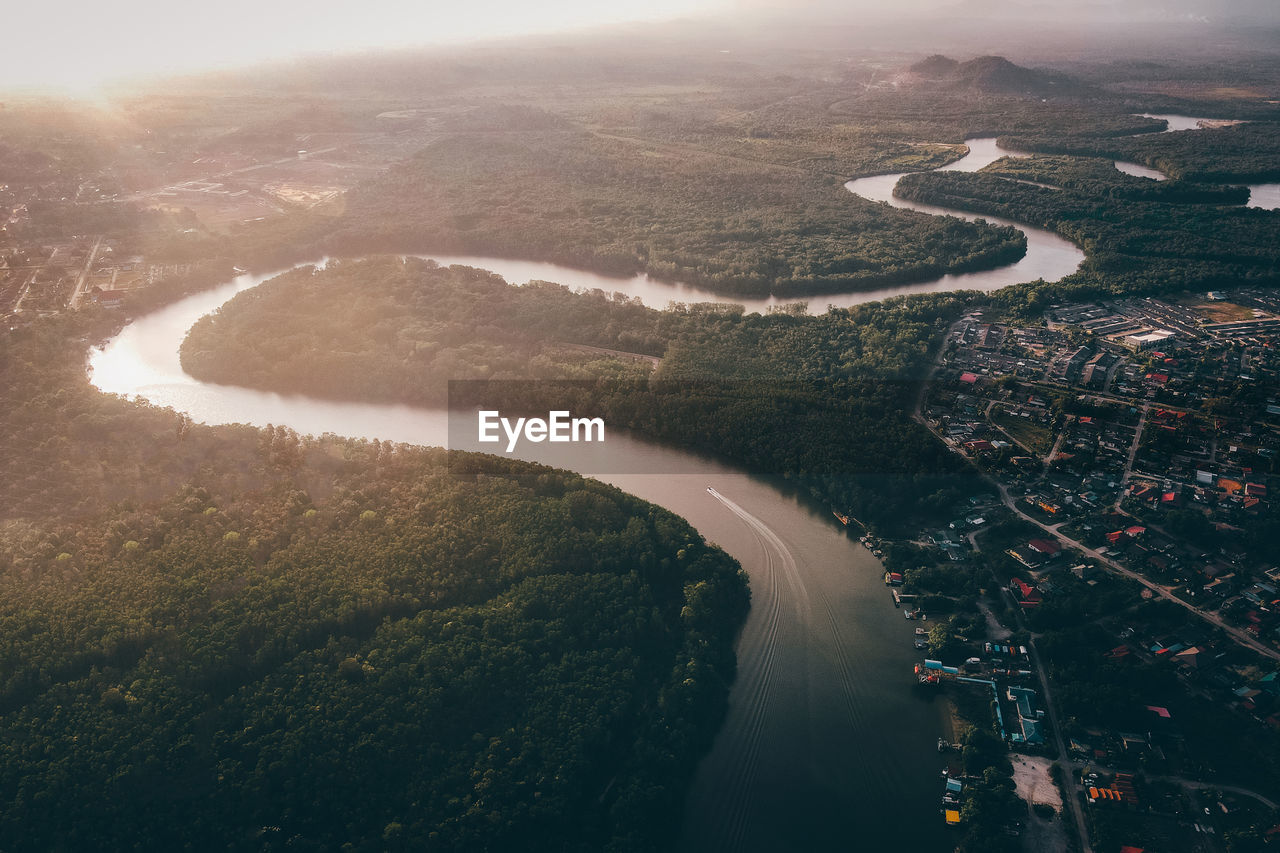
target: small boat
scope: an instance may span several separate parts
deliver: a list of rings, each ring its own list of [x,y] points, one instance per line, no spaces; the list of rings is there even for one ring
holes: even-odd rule
[[[847,526],[849,522],[849,516],[840,514],[838,511],[833,510],[833,515],[843,524],[841,525]]]
[[[927,649],[928,645],[926,641],[920,640],[916,640],[914,645],[917,650],[922,650]]]
[[[922,627],[917,627],[915,630],[915,635],[920,637],[928,635],[928,630]]]

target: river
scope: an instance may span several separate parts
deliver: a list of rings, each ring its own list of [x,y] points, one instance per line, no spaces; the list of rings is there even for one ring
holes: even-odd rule
[[[609,292],[620,292],[639,299],[652,308],[664,308],[671,302],[730,302],[744,305],[747,311],[766,312],[769,308],[790,302],[807,301],[811,313],[823,313],[828,306],[844,307],[906,294],[951,291],[965,289],[991,291],[1013,284],[1040,279],[1053,282],[1076,271],[1085,258],[1080,248],[1053,232],[994,217],[978,217],[963,212],[904,201],[893,196],[892,189],[905,172],[852,180],[845,184],[846,189],[859,196],[900,208],[936,215],[950,215],[971,221],[981,218],[996,225],[1012,225],[1027,235],[1027,254],[1017,262],[990,270],[947,275],[920,283],[807,297],[746,298],[730,296],[684,284],[659,281],[644,275],[619,278],[538,262],[486,257],[430,255],[440,263],[472,265],[496,272],[515,284],[537,279],[560,282],[576,288],[596,288]],[[940,170],[955,171],[977,171],[1002,156],[1027,156],[997,147],[994,137],[965,140],[970,153]]]
[[[852,193],[871,200],[885,203],[898,208],[936,215],[952,215],[971,221],[982,219],[994,225],[1010,225],[1025,233],[1027,240],[1027,254],[1017,262],[997,269],[947,275],[928,284],[926,289],[940,291],[966,289],[989,291],[1013,284],[1041,279],[1055,281],[1076,271],[1084,258],[1083,252],[1074,244],[1053,232],[1028,226],[992,216],[978,216],[963,212],[910,201],[893,196],[893,190],[899,179],[909,173],[893,173],[851,180],[844,185]],[[1028,156],[997,146],[995,138],[984,137],[965,140],[970,152],[961,159],[942,167],[938,171],[977,171],[1004,156],[1017,157]]]
[[[927,285],[932,290],[971,288],[986,290],[1037,278],[1054,280],[1075,271],[1075,266],[1070,267],[1072,250],[1078,251],[1074,245],[1051,232],[988,216],[982,218],[994,224],[1011,224],[1026,233],[1028,238],[1028,256],[1017,264],[987,272],[945,277]],[[980,217],[955,211],[907,201],[893,196],[892,191],[898,180],[908,173],[896,173],[852,180],[845,185],[851,192],[876,201],[884,201],[896,207],[941,215],[953,215],[972,220]],[[965,140],[970,149],[969,155],[937,171],[977,171],[1002,156],[1025,157],[1029,154],[1001,148],[992,137]],[[1250,196],[1246,206],[1271,210],[1280,209],[1280,183],[1249,184]],[[1144,117],[1165,120],[1168,126],[1161,133],[1205,129],[1200,123],[1216,120],[1172,114],[1140,114]],[[1116,160],[1113,164],[1117,170],[1129,175],[1163,181],[1169,178],[1164,172],[1135,162]]]
[[[1280,209],[1280,183],[1250,185],[1250,197],[1247,206],[1257,208],[1272,210]]]
[[[679,514],[742,563],[750,577],[754,601],[738,645],[739,667],[727,720],[698,772],[690,797],[683,849],[753,851],[846,849],[857,839],[864,849],[945,850],[948,842],[937,807],[940,792],[935,741],[943,732],[942,708],[912,689],[913,628],[891,604],[878,560],[844,534],[827,509],[788,493],[786,484],[750,476],[714,461],[612,432],[607,439],[613,471],[683,471],[679,474],[599,474],[598,460],[583,457],[581,470]],[[330,402],[198,382],[181,371],[178,346],[194,320],[267,277],[245,275],[220,288],[198,294],[134,321],[90,359],[92,382],[102,390],[169,406],[208,423],[284,424],[302,433],[330,433],[427,445],[445,444],[445,412],[412,407]],[[591,284],[568,270],[553,270],[555,279],[577,287]]]
[[[1247,184],[1250,194],[1246,207],[1273,210],[1280,209],[1280,183]],[[1205,121],[1210,128],[1215,120],[1172,114],[1140,114],[1144,117],[1163,120],[1168,124],[1162,133],[1206,129]],[[1168,176],[1159,170],[1131,162],[1116,161],[1115,165],[1118,170],[1127,174],[1159,181],[1166,180]]]
[[[726,721],[692,784],[681,847],[688,851],[746,851],[866,849],[947,850],[951,843],[938,811],[940,762],[934,743],[944,732],[943,707],[913,689],[913,626],[892,607],[878,560],[847,536],[828,511],[794,495],[785,483],[747,475],[715,461],[611,431],[605,452],[595,448],[575,460],[526,452],[548,446],[523,444],[525,458],[572,467],[675,512],[741,562],[749,574],[754,601],[738,645],[739,668]],[[183,372],[177,355],[184,336],[197,319],[273,274],[247,275],[139,318],[90,358],[92,381],[101,390],[184,411],[198,422],[286,425],[303,434],[334,434],[426,445],[446,445],[448,420],[445,411],[404,406],[333,402],[199,382]],[[1075,246],[1048,232],[1026,228],[1028,253],[1020,262],[997,270],[948,276],[924,284],[828,296],[813,302],[844,306],[904,293],[969,288],[988,290],[1035,278],[1055,279],[1074,271],[1084,256]],[[659,308],[672,301],[726,301],[719,294],[639,276],[619,279],[548,264],[492,258],[436,256],[441,264],[460,263],[492,270],[517,283],[540,278],[582,288],[621,292]],[[900,202],[890,193],[898,175],[850,182],[852,192],[928,213],[949,212]],[[975,170],[1004,154],[989,140],[970,140],[970,153],[948,168]],[[766,310],[779,299],[739,300],[750,310]]]
[[[609,466],[586,454],[573,467],[677,513],[742,563],[750,578],[754,602],[738,644],[739,667],[727,719],[692,785],[681,847],[686,851],[875,850],[943,851],[954,844],[938,813],[940,760],[934,742],[944,731],[944,708],[913,688],[913,626],[891,605],[879,562],[840,528],[827,509],[794,495],[784,482],[750,476],[725,464],[614,432],[608,437]],[[301,433],[373,438],[423,445],[445,445],[448,419],[442,410],[318,400],[198,382],[182,372],[177,353],[187,331],[197,319],[270,275],[244,275],[218,288],[197,294],[134,321],[90,358],[91,381],[102,390],[180,410],[205,423],[285,424]],[[1054,280],[1075,271],[1083,257],[1079,249],[1051,232],[1019,226],[1028,236],[1028,256],[1002,269],[948,276],[924,284],[823,297],[815,302],[843,306],[905,293],[970,288],[988,290],[1036,278]],[[737,301],[761,311],[779,300],[732,300],[691,287],[639,277],[621,279],[545,264],[490,258],[439,256],[436,260],[488,268],[515,282],[546,278],[573,287],[620,291],[659,308],[671,301]],[[899,174],[849,181],[850,192],[925,213],[965,214],[905,202],[891,196]],[[973,171],[1006,154],[990,139],[973,139],[967,156],[946,168]],[[600,473],[604,470],[681,472],[664,474]]]

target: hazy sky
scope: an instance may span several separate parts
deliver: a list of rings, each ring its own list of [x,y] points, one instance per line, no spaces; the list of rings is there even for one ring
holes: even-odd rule
[[[0,55],[0,88],[55,87],[83,92],[106,80],[135,75],[231,66],[306,53],[385,46],[407,46],[556,31],[626,21],[659,20],[704,13],[731,6],[735,0],[112,0],[7,0],[3,19],[6,36]]]

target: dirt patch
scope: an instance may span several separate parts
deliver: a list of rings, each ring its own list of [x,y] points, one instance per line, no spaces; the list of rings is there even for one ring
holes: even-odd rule
[[[1048,804],[1060,813],[1063,805],[1060,790],[1053,780],[1050,771],[1051,762],[1048,758],[1013,755],[1014,779],[1018,796],[1031,804]]]
[[[985,618],[989,637],[993,641],[1000,641],[1008,639],[1012,634],[1012,630],[1002,625],[988,604],[984,601],[979,601],[978,605]]]
[[[1254,313],[1250,308],[1225,301],[1210,301],[1195,297],[1186,297],[1175,301],[1201,314],[1210,322],[1230,322],[1254,319]]]
[[[960,743],[967,732],[972,727],[970,723],[965,721],[959,711],[957,704],[950,696],[944,697],[942,712],[943,738],[949,743]]]

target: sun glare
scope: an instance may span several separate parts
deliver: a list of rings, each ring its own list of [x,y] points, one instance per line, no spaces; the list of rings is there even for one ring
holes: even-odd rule
[[[233,0],[201,7],[158,0],[133,0],[96,6],[57,0],[51,3],[29,3],[7,12],[9,32],[26,34],[11,41],[0,55],[0,89],[51,89],[82,96],[113,80],[229,67],[311,53],[452,43],[561,31],[633,21],[652,21],[702,14],[728,5],[729,0],[618,0],[608,3],[580,0],[533,4],[516,0],[484,0],[416,3],[403,0],[376,0],[358,4],[337,0],[258,2],[254,0]]]

